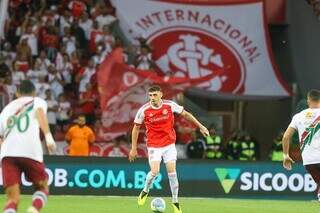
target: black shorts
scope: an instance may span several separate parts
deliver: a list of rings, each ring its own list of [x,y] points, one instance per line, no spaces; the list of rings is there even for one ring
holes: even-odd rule
[[[310,173],[312,177],[317,184],[320,184],[320,164],[312,164],[308,165],[305,165],[306,170]]]

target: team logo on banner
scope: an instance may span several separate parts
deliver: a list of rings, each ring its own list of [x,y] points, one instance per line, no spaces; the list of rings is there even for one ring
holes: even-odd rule
[[[158,33],[150,38],[151,45],[157,47],[157,49],[154,53],[154,58],[158,66],[165,72],[172,72],[172,74],[176,76],[187,77],[193,79],[213,74],[218,70],[224,70],[221,72],[217,72],[215,76],[210,80],[200,85],[199,86],[205,89],[210,89],[216,91],[228,91],[234,93],[239,93],[243,92],[246,69],[241,57],[231,45],[228,45],[215,35],[204,32],[199,29],[195,30],[190,28],[183,29],[165,30]]]
[[[112,4],[116,8],[122,30],[129,40],[136,42],[139,37],[145,38],[152,48],[152,58],[158,68],[158,72],[163,72],[166,76],[185,77],[192,80],[207,76],[213,76],[209,80],[196,86],[199,89],[209,92],[216,92],[237,95],[262,96],[288,96],[290,93],[287,86],[281,78],[274,62],[264,12],[264,0],[222,1],[170,0],[137,0],[133,1],[127,0],[111,0]]]

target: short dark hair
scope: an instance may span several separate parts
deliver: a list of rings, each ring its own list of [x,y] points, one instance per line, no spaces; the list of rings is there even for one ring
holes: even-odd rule
[[[152,86],[148,89],[149,94],[151,92],[156,92],[161,91],[161,87],[158,85],[154,85]]]
[[[313,101],[320,101],[320,90],[313,89],[309,91],[307,95],[310,100]]]
[[[22,81],[21,81],[19,86],[18,88],[18,92],[23,95],[28,95],[33,93],[34,91],[35,93],[35,87],[33,83],[29,80],[24,80]]]

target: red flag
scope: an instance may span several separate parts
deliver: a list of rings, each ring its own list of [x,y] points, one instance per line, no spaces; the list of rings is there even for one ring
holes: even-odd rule
[[[142,105],[148,101],[147,96],[147,92],[149,87],[154,84],[160,85],[164,93],[166,99],[169,99],[189,88],[210,80],[214,77],[221,74],[223,70],[219,70],[208,76],[195,79],[191,79],[187,77],[158,76],[157,73],[151,70],[138,70],[122,63],[122,52],[119,48],[109,55],[98,71],[98,85],[100,89],[102,114],[102,122],[104,129],[102,137],[108,140],[128,132],[131,128],[135,114]]]
[[[107,83],[110,77],[111,71],[112,73],[112,68],[115,63],[123,63],[123,49],[121,48],[117,48],[108,55],[104,61],[100,64],[99,69],[97,73],[97,77],[98,89],[101,98],[100,101],[101,108],[104,108],[104,106],[108,97],[106,95],[106,91],[111,88],[107,88]]]

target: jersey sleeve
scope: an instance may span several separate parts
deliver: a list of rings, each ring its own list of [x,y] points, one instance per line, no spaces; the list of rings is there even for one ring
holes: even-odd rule
[[[289,127],[296,129],[295,130],[299,129],[297,127],[297,115],[293,116],[293,117],[289,125]]]
[[[172,101],[170,101],[170,105],[173,113],[181,114],[184,109],[184,107]]]
[[[34,101],[34,108],[35,110],[39,108],[43,109],[46,114],[47,112],[47,110],[48,106],[45,100],[44,100],[40,98],[36,97]]]
[[[135,117],[134,122],[134,123],[138,124],[142,124],[144,120],[144,108],[141,107],[138,111]]]

